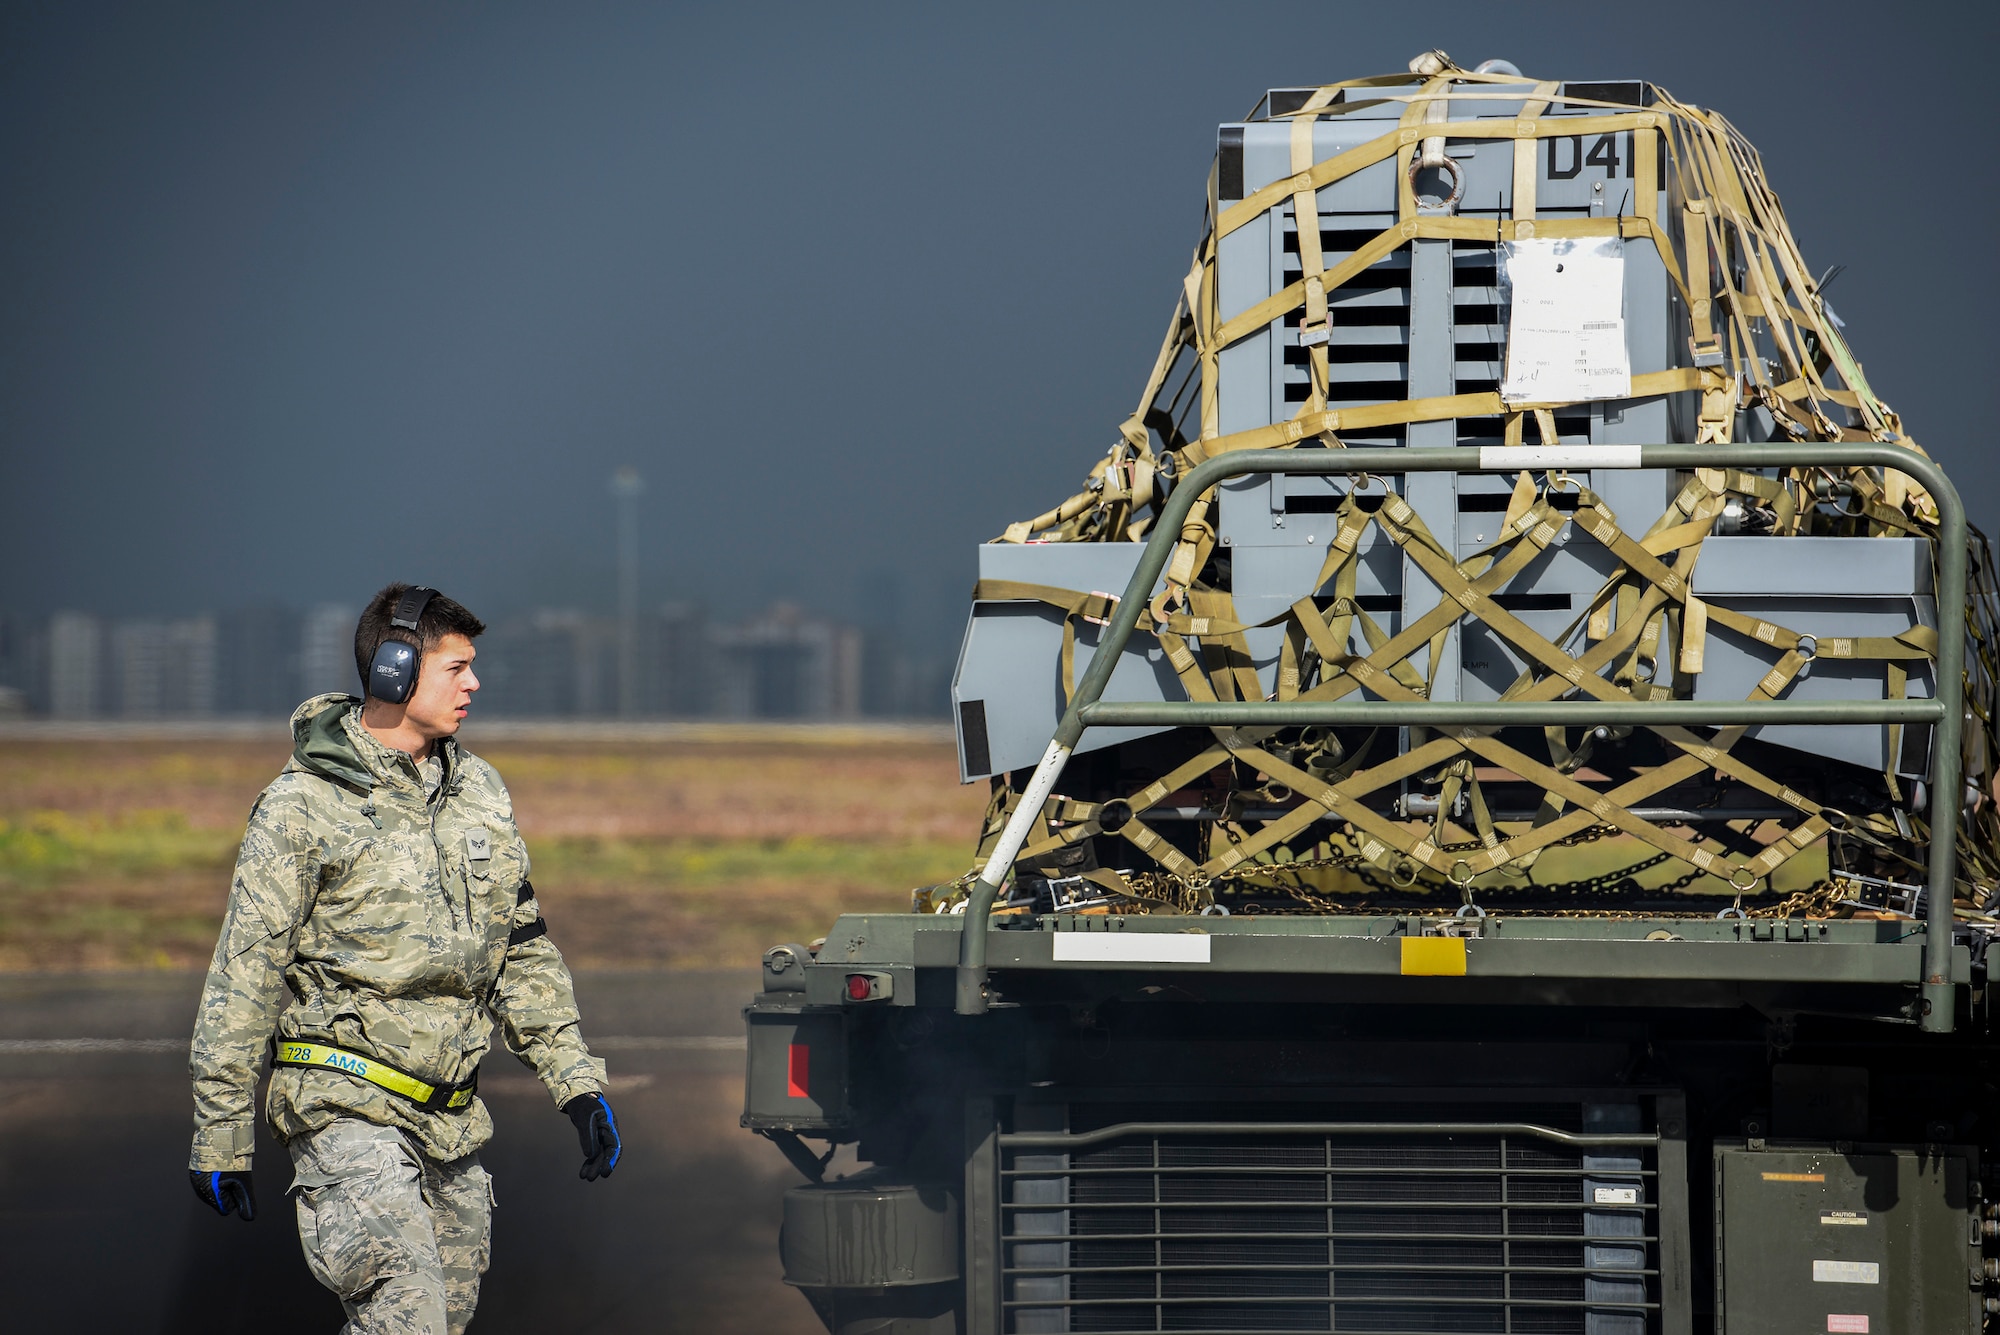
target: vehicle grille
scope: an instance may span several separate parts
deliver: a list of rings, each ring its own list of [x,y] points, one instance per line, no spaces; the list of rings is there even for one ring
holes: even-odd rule
[[[1455,1123],[1449,1133],[1424,1125],[1355,1120],[1263,1127],[1128,1120],[1102,1140],[1079,1131],[1003,1136],[1004,1329],[1011,1332],[1495,1332],[1504,1335],[1635,1335],[1656,1329],[1659,1294],[1652,1135],[1601,1136],[1580,1145],[1556,1128],[1518,1122]]]

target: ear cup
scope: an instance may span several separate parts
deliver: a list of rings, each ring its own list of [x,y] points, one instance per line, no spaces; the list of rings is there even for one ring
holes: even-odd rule
[[[387,639],[380,645],[371,663],[366,689],[369,696],[390,703],[404,704],[410,698],[417,680],[419,657],[416,646],[400,639]]]

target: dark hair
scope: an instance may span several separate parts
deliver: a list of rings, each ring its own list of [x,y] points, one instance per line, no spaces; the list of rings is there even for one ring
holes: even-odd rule
[[[373,596],[359,619],[355,636],[356,665],[365,691],[369,668],[377,651],[385,640],[396,639],[412,642],[412,633],[391,623],[396,604],[411,585],[398,582],[386,586]],[[440,593],[432,596],[419,618],[414,640],[421,656],[433,650],[446,635],[457,634],[474,639],[486,629],[485,624],[462,605]]]

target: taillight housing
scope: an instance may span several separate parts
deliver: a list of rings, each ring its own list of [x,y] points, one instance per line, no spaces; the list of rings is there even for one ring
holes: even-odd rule
[[[845,976],[845,997],[849,1002],[856,1003],[886,1000],[893,995],[893,981],[891,976],[885,973],[851,973]]]

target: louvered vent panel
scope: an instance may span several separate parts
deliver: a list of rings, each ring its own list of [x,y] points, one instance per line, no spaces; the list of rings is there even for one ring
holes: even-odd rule
[[[1440,1134],[1415,1125],[1383,1133],[1378,1127],[1394,1110],[1337,1110],[1304,1135],[1203,1131],[1197,1123],[1243,1119],[1245,1110],[1189,1110],[1181,1131],[1157,1109],[1078,1106],[1071,1108],[1069,1136],[1140,1121],[1167,1129],[1005,1155],[1003,1204],[1005,1330],[1097,1332],[1478,1332],[1499,1335],[1632,1335],[1657,1329],[1659,1296],[1653,1153],[1649,1136],[1634,1136],[1632,1147],[1578,1147],[1554,1137],[1507,1128]],[[1576,1128],[1578,1109],[1425,1109],[1424,1120],[1531,1122],[1557,1131]],[[1340,1128],[1365,1121],[1377,1128],[1364,1133]]]

